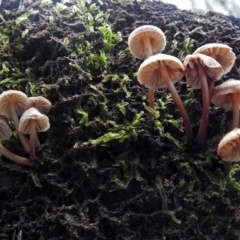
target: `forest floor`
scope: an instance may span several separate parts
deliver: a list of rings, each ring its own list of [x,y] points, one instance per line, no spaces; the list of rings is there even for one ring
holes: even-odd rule
[[[129,34],[138,26],[149,24],[159,27],[166,34],[167,44],[163,53],[173,55],[183,61],[185,56],[204,44],[214,42],[224,43],[231,47],[237,58],[233,69],[218,82],[220,83],[229,78],[239,79],[240,55],[240,19],[212,12],[200,15],[194,12],[180,11],[173,5],[152,1],[137,2],[112,0],[94,1],[90,4],[83,1],[72,0],[51,4],[46,0],[19,5],[19,1],[9,3],[3,0],[0,15],[0,90],[5,91],[10,89],[21,90],[29,96],[44,96],[52,102],[53,107],[49,114],[51,127],[47,132],[38,134],[42,146],[37,151],[37,160],[30,166],[19,166],[2,157],[0,161],[0,240],[65,240],[86,239],[110,240],[119,239],[138,240],[209,239],[236,240],[240,238],[240,207],[238,193],[240,189],[240,166],[236,163],[228,176],[223,174],[223,163],[216,153],[217,146],[221,139],[230,129],[232,114],[212,105],[209,117],[209,124],[206,143],[200,148],[196,147],[194,142],[188,143],[179,113],[167,89],[159,89],[155,91],[155,110],[151,111],[147,106],[147,89],[138,83],[136,73],[142,61],[135,58],[130,53],[127,42]],[[201,103],[201,91],[190,89],[183,78],[176,85],[192,123],[194,135],[197,133],[202,110]],[[22,156],[26,156],[15,134],[9,141],[3,141],[3,145],[12,151]]]

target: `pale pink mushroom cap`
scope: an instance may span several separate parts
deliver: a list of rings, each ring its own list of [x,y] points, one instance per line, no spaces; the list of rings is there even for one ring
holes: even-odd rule
[[[200,53],[208,56],[213,58],[220,63],[223,69],[223,74],[225,74],[229,72],[232,68],[235,62],[236,57],[234,53],[232,52],[232,48],[224,44],[218,43],[209,43],[211,44],[206,44],[198,48],[193,54],[195,54]]]
[[[167,70],[169,76],[172,82],[174,83],[178,81],[183,77],[184,73],[184,69],[182,64],[180,60],[176,57],[164,54],[157,54],[155,55],[150,57],[145,60],[140,66],[137,75],[138,81],[143,85],[148,88],[156,89],[161,88],[163,88],[167,86],[164,81],[159,70],[159,65],[165,66]]]
[[[146,55],[146,51],[144,43],[144,38],[148,38],[150,42],[152,51],[152,54],[156,54],[159,53],[164,50],[164,49],[166,45],[166,41],[164,33],[158,27],[150,25],[145,25],[135,29],[129,36],[128,40],[128,44],[130,49],[130,51],[136,58],[141,59],[145,59],[149,56]]]
[[[227,112],[228,111],[232,110],[232,100],[230,94],[232,94],[233,93],[238,95],[239,107],[240,105],[240,82],[239,80],[229,79],[220,85],[214,88],[211,101],[214,105],[224,108]]]
[[[221,65],[213,58],[203,54],[198,53],[198,54],[191,55],[187,55],[185,59],[183,64],[185,68],[185,75],[187,82],[187,84],[193,88],[194,89],[198,89],[202,87],[201,80],[198,73],[197,69],[197,65],[200,64],[203,68],[207,77],[211,78],[214,82],[220,79],[223,74],[223,69]]]
[[[221,158],[223,161],[230,162],[239,162],[240,160],[240,130],[239,128],[235,128],[230,132],[226,134],[220,142],[217,149],[217,153]]]
[[[27,106],[27,98],[26,94],[20,91],[14,90],[10,90],[6,91],[1,94],[0,95],[0,114],[5,116],[8,118],[12,118],[11,110],[9,106],[12,104],[14,105],[15,113],[16,111],[17,116],[19,116],[26,110]]]
[[[41,113],[46,114],[49,112],[52,106],[51,102],[47,99],[46,98],[41,96],[36,96],[38,97],[30,97],[28,98],[28,102],[27,109],[32,108],[30,107],[34,107],[40,111]]]
[[[42,132],[48,130],[50,126],[49,119],[47,116],[39,112],[36,108],[32,107],[31,107],[24,112],[20,119],[19,126],[19,131],[25,134],[30,134],[30,131],[31,121],[34,120],[36,124],[36,132]]]

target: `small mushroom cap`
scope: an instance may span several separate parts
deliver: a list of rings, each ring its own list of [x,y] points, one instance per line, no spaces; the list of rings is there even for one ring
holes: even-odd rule
[[[230,132],[226,134],[220,142],[217,149],[217,153],[221,158],[223,161],[232,162],[236,162],[240,161],[240,129],[236,128]]]
[[[154,89],[167,87],[166,86],[165,82],[161,75],[159,68],[160,65],[165,66],[171,81],[174,83],[178,81],[183,77],[184,73],[184,69],[182,64],[180,60],[176,57],[164,54],[157,54],[146,59],[140,66],[137,75],[138,81],[147,88]]]
[[[19,116],[26,110],[27,106],[27,95],[24,93],[20,91],[14,90],[9,90],[7,91],[6,91],[1,94],[0,95],[0,114],[6,116],[7,118],[11,118],[11,110],[9,106],[12,104],[15,106],[15,110],[17,115]]]
[[[41,96],[36,96],[38,97],[28,97],[28,102],[27,109],[32,108],[30,107],[35,107],[37,109],[43,114],[47,114],[50,110],[52,106],[51,102],[47,99],[46,98]]]
[[[5,116],[0,115],[0,140],[6,140],[10,138],[12,134],[12,131],[8,124],[7,119]]]
[[[166,41],[164,33],[158,27],[150,25],[145,25],[135,29],[129,36],[128,40],[128,44],[131,52],[136,58],[143,59],[147,58],[146,54],[146,50],[144,46],[144,41],[142,40],[146,37],[150,38],[151,45],[153,54],[156,54],[164,50],[164,49],[166,45]]]
[[[188,85],[195,89],[201,88],[201,81],[198,74],[197,67],[198,64],[202,65],[205,71],[207,77],[211,78],[214,81],[219,80],[221,77],[223,73],[223,69],[220,64],[214,59],[213,58],[203,54],[197,53],[199,54],[191,55],[187,55],[185,59],[183,64],[185,69],[185,74],[187,82]]]
[[[38,132],[42,132],[48,130],[50,126],[49,122],[49,118],[45,115],[39,112],[36,108],[32,107],[31,107],[24,112],[20,119],[19,124],[19,131],[25,134],[29,134],[30,132],[30,127],[31,121],[35,121],[36,123],[36,131]]]
[[[232,108],[232,101],[230,95],[231,94],[233,93],[238,95],[239,103],[240,106],[240,81],[238,80],[230,79],[228,80],[214,88],[212,95],[211,102],[215,105],[223,108],[227,111],[230,111]]]
[[[223,74],[225,74],[229,72],[233,66],[235,62],[236,57],[234,53],[232,52],[232,48],[224,44],[218,43],[209,43],[211,44],[206,44],[198,48],[193,54],[201,53],[211,57],[213,58],[220,63],[223,69]]]

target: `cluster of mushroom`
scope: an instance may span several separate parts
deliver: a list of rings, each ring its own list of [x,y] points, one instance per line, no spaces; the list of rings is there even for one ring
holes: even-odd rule
[[[4,156],[10,160],[22,165],[29,165],[32,160],[36,159],[35,149],[39,147],[40,145],[38,138],[37,132],[45,131],[50,128],[49,119],[46,115],[50,110],[52,106],[51,102],[47,99],[41,96],[33,97],[29,97],[24,93],[20,91],[14,90],[9,90],[0,94],[0,140],[6,140],[10,138],[12,134],[12,131],[8,124],[8,119],[11,119],[14,126],[25,151],[29,154],[30,158],[22,157],[15,154],[10,151],[6,148],[0,143],[0,153]],[[25,134],[30,136],[29,140]]]
[[[191,55],[187,55],[183,63],[176,57],[161,53],[165,49],[166,41],[163,32],[157,27],[149,25],[145,25],[137,28],[129,35],[128,42],[131,53],[136,57],[140,59],[145,59],[139,68],[137,75],[138,81],[149,89],[149,106],[154,108],[154,90],[158,88],[162,88],[167,86],[181,114],[186,131],[188,141],[192,141],[193,136],[190,122],[184,106],[173,84],[178,81],[185,75],[187,84],[194,89],[201,88],[202,92],[202,114],[199,128],[196,140],[197,144],[201,145],[205,142],[208,124],[208,120],[210,105],[210,101],[216,105],[221,106],[227,110],[233,109],[233,130],[230,134],[230,138],[234,139],[238,138],[239,143],[232,143],[231,152],[239,152],[235,157],[235,162],[240,156],[240,130],[238,129],[239,121],[239,111],[240,97],[236,96],[240,94],[240,81],[231,79],[214,88],[214,83],[231,70],[235,62],[236,57],[229,46],[219,43],[213,43],[207,44],[199,48]],[[225,155],[226,151],[222,153],[224,148],[231,148],[223,144],[226,142],[225,137],[218,146],[218,153],[223,160],[227,160],[231,157]],[[235,151],[237,147],[239,150]]]
[[[183,65],[179,59],[173,56],[168,55],[161,53],[164,49],[166,45],[166,39],[164,33],[158,27],[150,25],[144,25],[136,29],[129,35],[128,42],[130,50],[133,55],[139,59],[146,59],[141,65],[138,71],[137,76],[139,82],[148,88],[149,102],[149,106],[153,108],[154,106],[154,93],[155,89],[167,87],[169,90],[177,106],[182,117],[186,132],[188,140],[191,141],[193,137],[193,135],[190,121],[187,113],[179,95],[176,90],[174,83],[180,80],[184,75],[184,69]]]

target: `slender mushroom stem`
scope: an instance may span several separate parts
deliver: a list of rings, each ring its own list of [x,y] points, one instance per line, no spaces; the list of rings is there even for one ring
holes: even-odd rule
[[[38,148],[40,147],[40,142],[39,141],[38,134],[36,131],[35,136],[35,147]]]
[[[208,84],[209,98],[209,106],[210,104],[210,100],[211,102],[212,95],[214,88],[214,81],[215,83],[214,79],[208,79]]]
[[[232,162],[224,162],[224,173],[227,175],[230,171],[232,167]]]
[[[159,69],[160,73],[170,92],[178,108],[184,123],[186,133],[188,141],[192,141],[193,137],[193,135],[190,121],[187,113],[181,99],[178,94],[174,85],[172,82],[170,77],[166,69],[167,68],[160,63],[159,64]]]
[[[148,95],[149,103],[149,107],[154,108],[154,91],[156,90],[148,88]]]
[[[210,105],[209,92],[208,86],[207,79],[204,69],[202,66],[203,65],[198,64],[197,66],[198,76],[199,74],[199,79],[201,79],[202,97],[202,115],[201,117],[200,124],[198,132],[196,139],[196,141],[199,146],[205,143],[206,138],[208,123],[209,109]]]
[[[233,93],[229,95],[231,96],[230,97],[232,101],[232,110],[233,118],[232,125],[232,129],[237,128],[238,128],[239,122],[239,109],[238,98],[237,94]]]
[[[144,45],[144,46],[146,50],[146,54],[147,58],[153,55],[152,53],[152,49],[150,39],[149,37],[145,37],[144,39],[143,37]],[[149,105],[149,107],[154,108],[154,94],[155,90],[154,89],[150,89],[149,87],[148,91]]]
[[[28,141],[25,135],[18,130],[19,122],[19,120],[13,105],[11,103],[10,107],[12,119],[14,125],[19,137],[21,142],[23,146],[25,151],[28,153],[30,152],[29,142]]]
[[[32,160],[36,159],[35,149],[36,137],[36,122],[33,118],[30,122],[30,159]]]
[[[0,153],[7,158],[12,161],[21,165],[30,165],[31,162],[29,158],[27,158],[21,157],[13,153],[6,148],[0,143]]]
[[[151,42],[149,37],[144,37],[143,39],[144,45],[146,52],[146,54],[147,58],[153,55],[152,52]]]

